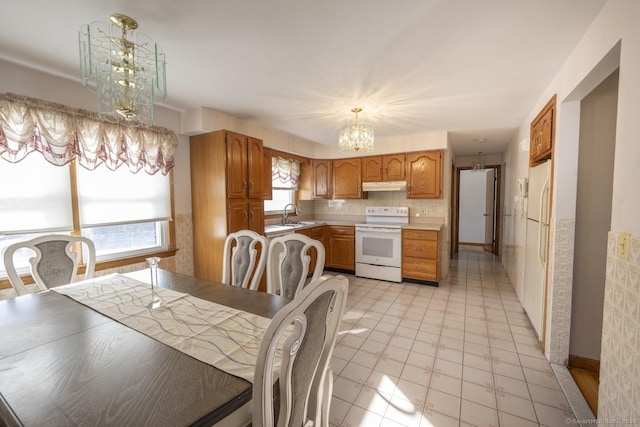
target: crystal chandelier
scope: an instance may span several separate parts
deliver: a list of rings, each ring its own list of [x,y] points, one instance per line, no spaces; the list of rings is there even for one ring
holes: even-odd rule
[[[372,151],[374,147],[374,136],[372,127],[365,124],[358,124],[358,114],[363,110],[360,108],[354,108],[350,110],[355,114],[355,121],[353,125],[348,125],[341,130],[339,137],[339,149],[342,151]]]
[[[79,32],[79,42],[81,77],[83,85],[96,87],[99,116],[111,122],[120,123],[130,126],[151,126],[154,122],[154,104],[157,99],[166,100],[166,83],[165,76],[166,60],[163,50],[145,34],[135,32],[139,25],[133,18],[120,14],[112,14],[109,22],[94,22],[83,26]]]
[[[472,169],[473,172],[479,172],[485,169],[485,166],[484,161],[481,156],[482,152],[477,152],[476,156]]]

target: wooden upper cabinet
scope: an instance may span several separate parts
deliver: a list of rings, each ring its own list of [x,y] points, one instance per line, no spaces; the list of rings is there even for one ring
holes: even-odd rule
[[[368,182],[393,181],[401,181],[405,180],[405,155],[403,154],[396,154],[380,156],[372,156],[362,158],[362,182]]]
[[[361,170],[362,158],[350,158],[348,159],[339,159],[333,160],[332,169],[333,167],[333,198],[338,199],[358,199],[362,198],[362,182],[361,178],[362,174]]]
[[[405,154],[401,154],[385,155],[382,162],[383,172],[383,181],[401,181],[405,180]]]
[[[247,136],[231,132],[226,132],[226,148],[227,182],[227,198],[245,198],[247,193],[247,178],[246,174],[247,168]]]
[[[442,151],[430,151],[411,153],[406,154],[407,180],[407,199],[434,198],[441,198],[442,194]]]
[[[263,141],[256,138],[248,137],[247,156],[247,175],[248,197],[254,199],[263,199],[263,166],[264,162]]]
[[[530,165],[532,166],[551,157],[552,153],[555,135],[555,118],[556,96],[555,94],[531,123],[530,146]]]
[[[271,200],[273,196],[272,193],[272,150],[268,148],[263,148],[263,174],[262,183],[263,191],[262,196],[263,200]]]
[[[262,140],[227,131],[226,136],[227,198],[251,198],[262,199],[263,191],[262,185],[263,179],[263,151]]]
[[[311,160],[311,176],[312,198],[315,199],[330,199],[332,196],[331,180],[332,164],[331,160]]]
[[[362,158],[362,182],[378,182],[383,180],[383,175],[382,156],[371,156]]]

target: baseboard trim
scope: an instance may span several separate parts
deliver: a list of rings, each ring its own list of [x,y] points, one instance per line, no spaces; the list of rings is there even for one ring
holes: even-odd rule
[[[588,370],[599,374],[600,365],[600,361],[579,356],[569,355],[568,366]]]

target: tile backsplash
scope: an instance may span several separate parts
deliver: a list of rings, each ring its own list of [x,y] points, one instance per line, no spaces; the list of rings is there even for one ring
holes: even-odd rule
[[[366,207],[371,206],[408,206],[410,217],[433,217],[446,218],[448,208],[447,201],[443,199],[406,199],[406,193],[399,191],[394,192],[369,192],[368,199],[360,199],[339,201],[337,200],[321,200],[301,202],[302,209],[312,209],[314,214],[353,215],[359,215],[364,216]]]
[[[631,236],[627,260],[618,256],[617,250],[620,233],[610,232],[608,238],[607,261],[602,344],[600,367],[600,381],[598,411],[598,419],[614,419],[621,423],[623,419],[629,419],[636,423],[640,422],[640,236]]]

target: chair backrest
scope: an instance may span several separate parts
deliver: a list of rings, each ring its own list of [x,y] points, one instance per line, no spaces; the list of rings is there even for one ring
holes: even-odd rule
[[[92,278],[94,274],[96,258],[95,245],[90,239],[83,237],[53,234],[37,237],[26,241],[14,243],[6,248],[4,254],[4,265],[9,279],[17,294],[22,295],[29,293],[17,271],[14,261],[14,255],[17,250],[27,248],[34,251],[36,255],[29,259],[31,274],[39,290],[45,290],[49,288],[70,283],[77,273],[80,256],[80,244],[86,244],[88,258],[84,260],[86,267],[84,279]],[[77,247],[72,248],[75,243]]]
[[[315,280],[321,276],[324,269],[325,257],[325,249],[321,242],[301,234],[290,233],[275,237],[270,241],[267,262],[267,292],[274,294],[279,292],[282,296],[293,298],[299,293],[307,279],[311,259],[309,251],[313,246],[316,250],[317,258],[311,281]]]
[[[273,383],[274,365],[276,349],[282,345],[282,359],[279,374],[279,388],[280,404],[278,410],[277,426],[305,426],[311,424],[316,426],[328,424],[329,408],[333,378],[329,364],[345,308],[348,292],[348,280],[342,276],[323,276],[304,287],[297,297],[279,311],[269,325],[262,340],[255,372],[253,390],[253,427],[274,427]],[[289,334],[283,344],[281,339],[285,331]]]
[[[257,290],[265,268],[266,253],[268,249],[267,245],[267,241],[265,237],[251,230],[242,230],[230,234],[226,237],[223,254],[222,283],[238,287],[247,288],[253,290]],[[261,250],[257,265],[256,264],[257,252],[256,245],[260,243]],[[249,281],[253,274],[250,285]]]

